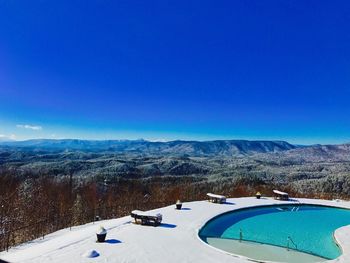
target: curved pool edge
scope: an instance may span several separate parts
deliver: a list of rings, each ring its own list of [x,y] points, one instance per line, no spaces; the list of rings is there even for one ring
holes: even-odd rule
[[[283,201],[275,200],[271,197],[265,198],[274,202],[267,204],[256,204],[244,206],[235,207],[229,210],[222,213],[217,214],[206,220],[197,230],[197,239],[203,244],[210,248],[225,254],[238,258],[252,262],[276,263],[276,261],[262,260],[258,260],[247,257],[242,255],[231,253],[222,249],[213,246],[204,241],[200,236],[200,232],[208,223],[216,218],[226,214],[244,209],[257,208],[259,207],[274,206],[291,204],[302,205],[311,205],[331,207],[335,208],[350,209],[350,201],[334,200],[310,199],[299,198],[295,198],[289,201]],[[322,263],[350,263],[350,225],[337,228],[333,234],[334,241],[340,249],[342,253],[338,258],[329,260],[322,261]]]
[[[327,263],[332,262],[350,262],[350,225],[346,225],[348,226],[344,226],[335,230],[334,234],[334,238],[342,251],[342,255],[336,259],[332,260],[326,261]]]
[[[218,251],[218,252],[226,254],[231,256],[237,258],[245,260],[249,262],[266,263],[277,263],[273,261],[269,261],[265,260],[266,261],[256,260],[242,255],[231,253],[222,249],[215,247],[209,244],[200,238],[199,233],[200,229],[198,229],[197,239],[199,239],[201,243],[205,245],[211,249]]]
[[[196,236],[199,241],[207,247],[214,250],[220,252],[218,253],[223,253],[239,259],[246,260],[247,262],[268,263],[276,263],[276,261],[272,261],[264,260],[265,261],[257,260],[253,259],[242,255],[231,253],[222,249],[213,246],[209,244],[202,239],[199,234],[202,229],[212,220],[225,214],[227,214],[236,211],[253,208],[271,206],[285,204],[304,204],[299,201],[299,200],[284,202],[286,201],[277,201],[270,197],[267,197],[267,199],[271,199],[276,202],[266,204],[262,204],[246,205],[248,206],[234,208],[230,210],[217,214],[206,220],[202,226],[197,229],[197,231]],[[332,261],[323,261],[326,262],[334,262]],[[349,233],[350,231],[350,224],[349,226]],[[310,203],[305,203],[308,204],[312,204]],[[350,239],[349,242],[350,244]]]

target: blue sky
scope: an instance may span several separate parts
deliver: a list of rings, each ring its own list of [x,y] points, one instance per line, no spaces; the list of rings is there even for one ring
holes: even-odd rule
[[[153,140],[190,139],[206,140],[213,139],[278,139],[298,143],[337,143],[350,142],[350,30],[350,3],[346,1],[166,1],[0,1],[0,138],[10,137],[18,140],[36,138],[129,139],[143,138]]]

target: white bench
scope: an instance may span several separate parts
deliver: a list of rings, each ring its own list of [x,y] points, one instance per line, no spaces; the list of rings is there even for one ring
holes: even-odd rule
[[[285,192],[282,192],[278,190],[273,190],[274,196],[275,199],[280,200],[285,200],[283,201],[289,200],[289,194]]]
[[[207,193],[208,198],[209,196],[209,201],[215,203],[225,203],[226,201],[226,197],[222,195],[213,194],[211,193]]]
[[[161,224],[162,218],[162,214],[158,213],[154,213],[146,212],[138,210],[133,210],[131,213],[131,217],[135,219],[135,223],[138,223],[142,225],[150,225],[157,226]]]

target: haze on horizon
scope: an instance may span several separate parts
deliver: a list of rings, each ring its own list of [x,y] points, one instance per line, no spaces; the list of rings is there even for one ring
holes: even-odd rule
[[[329,144],[350,142],[350,48],[350,3],[346,1],[232,1],[223,2],[203,1],[169,2],[165,1],[63,1],[58,2],[0,1],[0,119],[0,140],[9,139],[21,140],[37,138],[123,139],[170,140],[182,139],[187,140],[239,139],[258,140],[282,140],[299,144]]]

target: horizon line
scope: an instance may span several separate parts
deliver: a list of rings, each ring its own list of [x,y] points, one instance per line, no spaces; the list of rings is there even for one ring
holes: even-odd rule
[[[73,138],[75,137],[69,138],[44,138],[15,139],[7,138],[3,140],[0,140],[0,143],[4,143],[34,141],[44,140],[53,141],[67,140],[88,141],[101,141],[99,142],[106,141],[138,141],[155,142],[159,142],[163,143],[179,141],[186,142],[202,142],[225,141],[239,141],[262,142],[284,142],[288,143],[292,145],[309,146],[320,145],[339,145],[350,144],[350,142],[330,143],[311,143],[307,144],[299,143],[292,143],[287,140],[279,139],[207,139],[203,140],[197,139],[199,140],[193,139],[146,139],[142,138],[134,139],[95,139]]]

